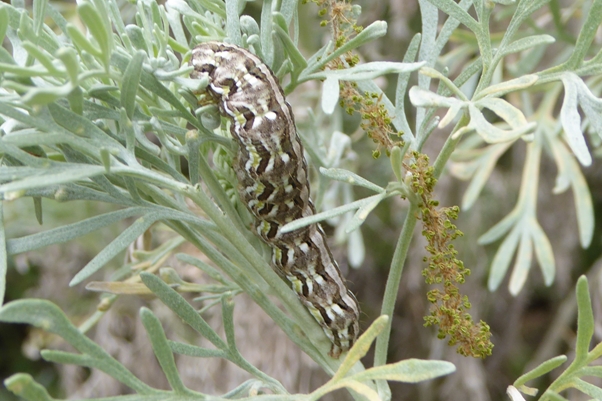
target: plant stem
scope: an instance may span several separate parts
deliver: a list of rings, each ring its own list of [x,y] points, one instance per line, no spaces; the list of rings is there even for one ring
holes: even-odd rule
[[[464,114],[460,119],[450,135],[447,139],[437,157],[433,165],[434,170],[433,173],[434,178],[439,179],[440,176],[450,157],[461,138],[459,137],[453,138],[454,133],[456,132],[461,128],[467,125],[469,121],[469,117]]]
[[[320,327],[298,300],[296,296],[290,296],[294,293],[273,270],[255,249],[208,197],[203,191],[189,187],[185,194],[203,210],[211,220],[213,220],[225,237],[243,257],[254,272],[258,273],[265,282],[269,285],[271,290],[282,302],[287,310],[293,317],[295,322],[300,326],[307,337],[298,336],[300,341],[295,341],[299,346],[329,373],[333,374],[340,362],[324,357],[329,343]],[[235,280],[244,289],[246,283]],[[266,304],[258,303],[265,310]],[[316,352],[316,344],[320,352]]]
[[[387,325],[376,341],[376,345],[374,362],[374,366],[381,366],[386,364],[387,360],[388,347],[392,324],[392,318],[404,265],[412,238],[417,219],[418,204],[412,202],[407,212],[404,224],[397,243],[391,264],[390,270],[386,285],[381,311],[381,315],[386,315],[390,317]],[[377,382],[377,388],[381,399],[386,400],[390,399],[391,395],[387,382],[383,380]]]

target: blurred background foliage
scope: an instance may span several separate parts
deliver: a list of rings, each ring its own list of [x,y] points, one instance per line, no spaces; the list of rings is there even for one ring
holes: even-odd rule
[[[590,279],[596,326],[594,342],[602,341],[602,258],[602,152],[594,152],[594,163],[583,170],[593,201],[595,228],[589,248],[581,249],[573,196],[570,191],[553,195],[558,168],[550,158],[543,157],[539,172],[537,217],[553,248],[557,275],[552,285],[547,287],[539,269],[531,269],[524,288],[513,297],[508,290],[509,274],[492,294],[487,287],[489,268],[500,243],[483,246],[476,240],[511,211],[518,200],[527,145],[520,140],[502,153],[480,196],[469,210],[461,212],[456,224],[466,234],[455,242],[459,254],[472,273],[463,289],[473,304],[472,314],[489,323],[495,348],[492,356],[484,360],[461,357],[436,337],[436,330],[423,327],[423,316],[428,313],[427,289],[422,276],[425,243],[421,235],[415,235],[405,269],[394,318],[388,359],[392,361],[414,358],[451,360],[457,367],[458,373],[424,385],[391,384],[395,399],[446,400],[504,400],[507,385],[526,370],[557,354],[571,354],[576,320],[575,282],[582,273]],[[18,255],[10,260],[6,301],[28,297],[50,299],[61,307],[74,322],[83,321],[100,302],[97,294],[86,291],[82,286],[66,287],[77,271],[128,225],[121,222],[64,245]],[[105,374],[76,366],[47,364],[39,359],[40,348],[65,346],[35,328],[0,323],[0,380],[16,371],[28,371],[56,397],[68,394],[73,398],[119,395],[123,389]],[[239,339],[239,347],[253,364],[280,380],[289,391],[307,392],[326,380],[326,375],[282,334],[264,313],[243,295],[237,298],[235,320],[245,335]],[[150,306],[162,320],[169,338],[186,338],[191,335],[165,306],[150,297],[122,296],[92,330],[90,337],[147,383],[168,385],[151,353],[136,312],[142,305]],[[345,247],[334,246],[335,255],[345,269],[350,286],[362,305],[364,324],[378,316],[389,266],[405,208],[400,199],[381,203],[362,228],[366,257],[360,269],[347,268]],[[363,10],[359,22],[365,26],[376,20],[388,21],[387,36],[359,49],[364,61],[400,61],[413,35],[421,30],[417,0],[356,0]],[[552,26],[563,27],[554,33],[556,41],[539,60],[540,65],[553,65],[580,31],[583,1],[552,0],[549,7],[543,7],[532,19],[536,30],[551,34]],[[181,356],[177,361],[184,381],[208,393],[222,393],[244,380],[246,373],[220,360],[207,360],[200,371],[194,359]],[[383,186],[390,180],[388,158],[372,159],[373,145],[358,133],[359,117],[341,114],[343,131],[352,135],[359,174]],[[44,229],[48,229],[111,210],[109,206],[99,203],[83,202],[63,204],[44,200]],[[20,199],[6,204],[5,217],[8,239],[39,231],[31,199]],[[316,7],[311,4],[300,6],[300,50],[308,56],[321,46],[329,32],[321,27]],[[462,205],[468,184],[448,172],[462,175],[456,159],[437,184],[435,197],[444,205]],[[304,110],[315,99],[316,83],[309,83],[289,96],[301,128],[310,117]],[[199,271],[174,259],[167,263],[189,282],[203,282]],[[467,55],[475,51],[475,43],[458,31],[447,46]],[[436,130],[422,151],[430,155],[437,155],[449,133],[445,130]],[[51,2],[71,22],[78,23],[73,2]],[[159,225],[154,228],[151,249],[170,239],[170,234]],[[503,32],[509,16],[499,13],[491,21],[491,32]],[[395,82],[391,76],[377,80],[389,98],[394,98]],[[125,23],[132,22],[136,7],[124,1],[121,5]],[[260,20],[261,2],[248,2],[244,12]],[[219,311],[209,310],[208,320],[220,326]],[[13,395],[0,388],[0,400],[17,400]],[[554,378],[554,371],[536,384],[541,388]],[[110,273],[100,271],[94,278],[107,280]],[[356,200],[369,194],[356,187]],[[597,34],[594,47],[601,48],[602,36]],[[199,254],[194,248],[184,245],[184,251]],[[270,359],[265,356],[265,346],[271,349]],[[579,399],[576,392],[567,398]],[[113,261],[116,268],[124,261]]]

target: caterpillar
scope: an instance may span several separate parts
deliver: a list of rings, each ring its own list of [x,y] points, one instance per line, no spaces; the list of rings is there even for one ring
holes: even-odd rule
[[[303,152],[303,147],[297,133],[291,106],[287,102],[276,76],[256,55],[238,46],[219,42],[206,42],[193,49],[190,64],[194,69],[190,76],[194,79],[207,77],[210,83],[200,94],[219,107],[220,114],[229,119],[231,135],[238,144],[238,151],[233,164],[239,184],[238,191],[242,201],[254,217],[256,234],[273,249],[272,264],[276,271],[288,280],[301,301],[322,328],[332,343],[329,355],[335,359],[352,346],[359,332],[359,306],[353,294],[349,291],[329,248],[323,231],[317,223],[288,233],[281,233],[282,226],[296,219],[316,214],[310,195],[307,166]]]

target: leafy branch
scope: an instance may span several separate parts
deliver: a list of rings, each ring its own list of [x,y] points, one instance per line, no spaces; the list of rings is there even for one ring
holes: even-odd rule
[[[591,366],[591,364],[602,356],[602,344],[598,344],[590,352],[590,346],[594,333],[594,318],[588,286],[588,279],[584,276],[580,276],[576,286],[576,293],[578,313],[575,349],[575,358],[568,366],[541,395],[539,401],[554,400],[566,400],[559,394],[567,389],[573,388],[587,395],[593,399],[599,399],[602,395],[602,389],[584,380],[584,376],[602,377],[602,369],[598,366]],[[508,389],[508,394],[513,401],[525,401],[519,391],[527,395],[534,396],[538,393],[537,389],[526,386],[526,383],[544,375],[559,367],[567,361],[567,357],[562,355],[547,360],[535,368],[519,377]]]

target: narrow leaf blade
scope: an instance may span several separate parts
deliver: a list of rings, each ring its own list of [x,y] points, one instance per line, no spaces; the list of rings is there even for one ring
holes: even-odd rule
[[[63,243],[82,236],[118,221],[138,215],[144,215],[151,212],[151,210],[143,207],[134,207],[103,214],[75,223],[38,233],[19,238],[8,240],[7,245],[8,254],[12,255],[22,253],[54,244]]]
[[[575,363],[580,363],[586,359],[589,350],[590,344],[594,331],[594,318],[588,286],[588,281],[585,276],[581,276],[578,280],[576,293],[578,306],[578,321],[577,336],[575,352]]]
[[[98,254],[82,269],[74,277],[68,285],[75,286],[88,278],[125,249],[149,228],[159,217],[145,215],[137,219],[132,225],[125,230]]]
[[[133,117],[136,104],[136,97],[142,71],[142,64],[145,57],[145,53],[139,49],[134,55],[128,65],[123,76],[122,82],[123,82],[121,93],[121,105],[125,110],[130,121]]]
[[[455,366],[451,363],[446,361],[437,361],[427,360],[409,359],[396,363],[375,367],[349,377],[358,381],[377,380],[389,380],[410,383],[417,383],[423,381],[429,380],[452,373],[456,370]]]
[[[187,394],[188,390],[182,381],[176,366],[174,356],[170,348],[164,331],[157,317],[148,309],[143,307],[140,312],[141,318],[151,342],[154,353],[161,366],[170,385],[176,394]]]
[[[7,249],[5,233],[4,222],[4,214],[3,210],[4,206],[1,202],[0,205],[0,307],[3,305],[6,287],[6,277],[8,264],[7,253]]]

